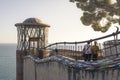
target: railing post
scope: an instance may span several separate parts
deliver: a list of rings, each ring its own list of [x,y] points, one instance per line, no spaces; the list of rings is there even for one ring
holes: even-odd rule
[[[72,46],[70,46],[70,56],[73,56],[72,50]]]
[[[65,54],[66,42],[64,42],[64,57],[65,55]]]
[[[110,46],[109,44],[110,52],[110,54],[113,55],[112,50],[113,45],[112,47],[110,40],[109,42]],[[108,49],[108,48],[107,47],[107,49]]]
[[[58,54],[58,48],[57,43],[55,43],[56,45],[55,52],[57,56]]]
[[[116,36],[114,32],[113,34],[114,38],[114,42],[116,53],[116,57],[118,57],[117,45],[117,33]]]
[[[77,42],[75,42],[75,50],[76,62],[78,58],[77,55]]]
[[[104,47],[104,55],[106,56],[107,49],[105,45],[105,43],[103,43]]]

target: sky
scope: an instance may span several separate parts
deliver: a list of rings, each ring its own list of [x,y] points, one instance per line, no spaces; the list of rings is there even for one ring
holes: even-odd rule
[[[48,24],[52,27],[49,28],[48,41],[49,43],[62,42],[66,41],[67,42],[82,41],[92,39],[106,35],[112,33],[116,31],[116,29],[115,27],[111,27],[106,33],[97,32],[93,31],[93,29],[89,26],[85,26],[81,23],[80,18],[81,15],[82,17],[82,12],[81,10],[77,8],[75,3],[69,2],[69,0],[0,0],[0,43],[17,43],[17,29],[15,26],[16,23],[20,23],[24,21],[25,19],[33,17],[37,18],[41,20],[43,20],[41,21]]]

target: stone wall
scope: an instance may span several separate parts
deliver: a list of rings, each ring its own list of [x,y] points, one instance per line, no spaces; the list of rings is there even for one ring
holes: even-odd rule
[[[38,62],[40,61],[36,59],[37,61],[31,57],[28,57],[24,59],[24,71],[23,69],[24,73],[24,80],[68,80],[68,71],[66,66],[55,61],[45,62]]]
[[[120,80],[120,66],[119,64],[117,68],[111,68],[114,66],[111,64],[107,67],[105,63],[104,64],[105,60],[102,63],[102,60],[99,66],[98,64],[93,62],[94,63],[88,62],[84,62],[78,61],[80,62],[75,62],[75,61],[64,57],[60,57],[54,56],[48,58],[42,59],[38,59],[32,56],[28,56],[24,58],[24,67],[23,65],[24,71],[23,69],[24,74],[23,77],[24,75],[24,80]],[[97,69],[95,68],[99,67],[99,69]],[[118,59],[114,61],[116,61],[120,59]],[[94,67],[91,66],[95,65],[94,66]]]
[[[23,71],[23,76],[24,74],[23,80],[36,80],[35,77],[35,73],[36,69],[34,60],[30,58],[26,58],[25,60],[24,58],[24,61],[23,68],[24,66]]]
[[[37,72],[36,78],[37,76],[36,80],[68,80],[68,76],[67,72],[68,74],[67,69],[64,65],[62,65],[56,62],[51,62],[47,63],[37,64],[36,69],[37,69],[36,73]]]

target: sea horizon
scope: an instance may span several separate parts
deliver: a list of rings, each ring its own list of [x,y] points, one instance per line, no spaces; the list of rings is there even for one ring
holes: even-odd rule
[[[0,43],[0,80],[16,80],[16,49],[17,45],[14,43]]]

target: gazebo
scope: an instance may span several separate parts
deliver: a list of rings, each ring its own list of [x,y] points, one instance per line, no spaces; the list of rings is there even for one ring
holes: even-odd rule
[[[36,18],[29,18],[25,20],[21,23],[16,23],[15,25],[17,28],[17,48],[16,55],[17,69],[16,67],[17,71],[16,69],[17,79],[15,80],[22,80],[23,78],[23,60],[24,56],[31,54],[36,56],[40,56],[40,58],[43,58],[45,51],[46,50],[42,51],[42,47],[43,49],[46,45],[47,47],[48,41],[48,28],[51,27],[47,24],[43,23],[40,19]]]

